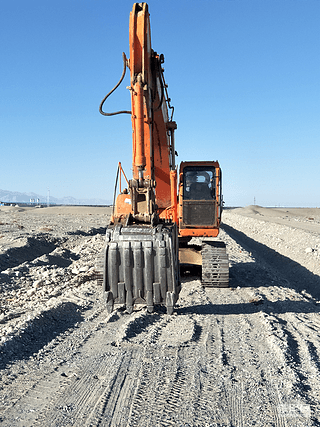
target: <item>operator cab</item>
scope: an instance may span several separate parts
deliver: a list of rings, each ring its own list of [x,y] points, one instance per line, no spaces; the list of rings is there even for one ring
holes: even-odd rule
[[[213,230],[211,234],[217,233],[220,221],[222,204],[221,201],[221,171],[218,162],[211,161],[207,162],[181,162],[180,167],[180,185],[179,194],[180,216],[179,225],[180,229],[189,229],[191,234],[195,236],[195,230],[191,232],[191,229],[198,229],[209,228]],[[179,234],[186,234],[187,230],[184,231]]]

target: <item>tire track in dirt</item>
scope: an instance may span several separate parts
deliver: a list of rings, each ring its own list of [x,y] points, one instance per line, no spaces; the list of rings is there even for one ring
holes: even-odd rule
[[[119,318],[116,312],[106,317],[104,306],[96,305],[88,317],[73,331],[65,336],[59,336],[47,345],[42,353],[38,363],[38,370],[32,375],[30,375],[31,380],[26,385],[24,378],[18,377],[15,383],[15,393],[14,397],[6,407],[2,414],[5,419],[4,424],[10,426],[15,425],[14,420],[10,414],[15,413],[17,407],[26,408],[31,408],[28,414],[24,412],[24,421],[25,425],[33,425],[36,415],[40,415],[40,420],[49,416],[50,412],[47,408],[48,398],[53,399],[48,407],[52,408],[61,395],[61,409],[67,406],[63,404],[66,399],[65,394],[71,380],[72,383],[79,377],[77,373],[82,368],[76,367],[74,372],[67,374],[64,372],[70,372],[69,366],[72,360],[84,352],[87,352],[87,345],[91,350],[90,343],[90,338],[94,337],[105,322],[112,322],[114,318]],[[26,369],[34,362],[30,360],[26,362]],[[55,364],[51,363],[53,351],[55,354]],[[72,335],[76,336],[71,341]],[[105,349],[100,350],[105,354]],[[41,420],[40,425],[44,425]],[[86,375],[84,372],[84,381]],[[44,390],[48,390],[47,394]]]
[[[273,333],[270,340],[267,334],[262,334],[253,338],[242,340],[246,343],[251,343],[249,351],[253,357],[255,354],[261,355],[255,364],[255,359],[249,355],[249,364],[251,367],[255,365],[259,368],[262,380],[258,385],[256,394],[260,394],[264,387],[267,392],[268,399],[265,399],[271,403],[271,412],[276,421],[276,425],[283,426],[290,425],[290,419],[295,417],[295,425],[300,426],[308,426],[312,422],[318,425],[316,421],[317,415],[311,417],[310,409],[313,403],[309,390],[305,393],[306,387],[302,384],[308,377],[308,369],[304,366],[301,373],[299,367],[303,353],[299,350],[299,346],[305,346],[306,344],[301,334],[301,343],[298,343],[291,334],[287,343],[288,331],[284,328],[282,323],[279,323],[278,330]],[[241,319],[242,329],[246,334],[250,331],[260,331],[262,326],[257,316],[252,316],[245,315]],[[274,335],[278,336],[277,340],[274,339]],[[242,347],[239,352],[244,352]],[[249,401],[254,402],[253,397]],[[265,348],[260,347],[264,344]],[[268,413],[265,409],[264,414]],[[294,325],[293,321],[290,325]]]
[[[168,337],[170,333],[176,333],[180,329],[171,324],[178,322],[182,325],[184,319],[172,316],[159,332],[158,343],[153,349],[152,344],[146,348],[146,358],[141,370],[131,408],[127,426],[151,425],[172,426],[177,422],[176,416],[181,408],[182,403],[185,402],[190,391],[193,373],[190,367],[194,363],[194,358],[189,346],[187,343],[193,339],[197,330],[195,322],[186,319],[188,324],[194,326],[189,328],[188,335],[182,334],[178,337],[179,343],[173,344],[173,339],[166,342],[164,337]]]
[[[165,384],[165,372],[163,368],[159,363],[160,357],[155,356],[154,353],[149,350],[144,355],[141,362],[141,368],[136,383],[128,416],[128,420],[126,425],[131,427],[143,425],[148,425],[149,421],[148,408],[153,408],[155,404],[154,402],[158,402],[157,398],[159,394],[159,389],[164,390]]]
[[[194,319],[184,316],[166,316],[166,319],[161,319],[148,329],[146,333],[142,332],[143,343],[140,336],[134,336],[128,341],[133,345],[138,342],[144,345],[144,355],[141,360],[141,368],[136,382],[127,423],[128,426],[145,425],[176,425],[179,419],[178,415],[182,404],[184,405],[184,419],[192,420],[194,416],[187,413],[193,412],[195,397],[190,398],[190,391],[197,388],[191,385],[195,382],[197,367],[196,361],[200,355],[195,356],[195,350],[198,355],[198,341],[202,336],[202,330]],[[154,340],[156,334],[157,340]]]
[[[264,252],[257,252],[257,258],[253,258],[249,252],[227,235],[233,269],[240,277],[233,277],[231,283],[236,288],[222,289],[202,289],[199,280],[192,278],[184,280],[175,315],[167,316],[161,308],[156,313],[150,314],[141,308],[130,316],[120,309],[110,316],[106,315],[103,304],[96,302],[97,296],[90,296],[95,305],[86,312],[86,322],[82,321],[60,334],[29,360],[25,361],[24,370],[33,380],[29,382],[22,373],[13,379],[9,397],[16,395],[16,399],[2,414],[4,427],[63,426],[144,426],[243,427],[254,425],[258,427],[309,427],[318,425],[316,412],[320,405],[316,402],[320,364],[319,323],[319,308],[312,299],[290,288],[290,283],[278,275],[275,267],[264,262]]]
[[[263,426],[270,426],[285,427],[285,421],[278,409],[280,403],[277,398],[278,393],[270,379],[269,371],[275,363],[274,355],[264,348],[266,338],[262,332],[262,323],[256,320],[258,314],[222,314],[223,306],[220,313],[213,319],[213,323],[210,354],[221,363],[213,365],[213,374],[215,378],[220,378],[220,388],[225,397],[225,415],[230,425],[245,426],[249,422],[263,422]],[[237,304],[241,302],[235,294]],[[207,293],[213,295],[212,290]]]
[[[270,339],[266,341],[278,357],[281,371],[287,373],[283,376],[286,387],[274,381],[275,375],[269,371],[269,375],[278,393],[278,415],[283,419],[282,423],[294,418],[296,425],[320,425],[319,418],[319,334],[314,332],[319,324],[319,308],[313,297],[305,292],[304,287],[314,296],[319,295],[315,285],[319,282],[319,277],[294,261],[255,241],[228,226],[224,229],[236,238],[238,242],[245,241],[247,249],[256,252],[255,257],[260,261],[264,262],[266,258],[271,270],[275,274],[271,289],[260,288],[260,292],[267,296],[272,288],[272,300],[275,301],[278,296],[279,315],[273,312],[271,316],[267,312],[276,307],[275,303],[266,306],[266,320],[270,327]],[[278,287],[276,276],[284,280],[285,287]],[[276,396],[272,390],[269,396]],[[304,310],[305,314],[298,313]],[[291,244],[289,239],[287,245]]]
[[[287,346],[285,353],[287,361],[287,365],[291,367],[297,374],[297,380],[294,385],[297,394],[300,398],[302,404],[305,404],[307,412],[312,411],[312,417],[319,420],[320,410],[319,402],[320,400],[320,380],[319,376],[320,364],[320,350],[319,341],[312,336],[307,332],[304,324],[296,321],[296,315],[289,313],[285,315],[277,316],[277,320],[281,326]]]
[[[199,388],[198,399],[194,402],[195,408],[195,419],[200,420],[205,425],[212,425],[209,423],[217,423],[215,425],[227,425],[228,420],[224,410],[228,405],[224,382],[221,381],[220,370],[223,370],[228,365],[223,329],[219,321],[211,316],[202,316],[203,326],[205,333],[202,341],[199,342],[200,349],[199,368]],[[239,420],[239,416],[234,416]]]
[[[140,363],[136,359],[138,354],[136,350],[124,352],[122,361],[117,371],[113,374],[112,379],[107,388],[103,392],[98,399],[95,396],[94,408],[90,415],[85,423],[85,426],[96,427],[100,425],[107,426],[114,426],[123,425],[127,417],[129,403],[134,390],[134,384],[136,375],[140,368]],[[110,376],[109,371],[107,376]]]
[[[171,378],[167,377],[168,387],[165,394],[162,398],[163,403],[162,408],[158,415],[161,426],[174,426],[183,422],[188,423],[192,422],[195,418],[194,402],[198,400],[199,387],[197,387],[198,359],[198,348],[193,345],[189,346],[177,348],[171,372]],[[199,418],[198,422],[202,422]]]

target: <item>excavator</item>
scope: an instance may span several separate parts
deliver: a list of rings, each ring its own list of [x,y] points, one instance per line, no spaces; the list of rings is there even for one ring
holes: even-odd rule
[[[195,161],[181,162],[178,170],[175,160],[175,132],[177,125],[173,118],[174,108],[169,97],[163,69],[164,56],[151,49],[150,17],[147,3],[135,3],[130,14],[129,25],[129,37],[130,59],[123,54],[123,72],[119,82],[100,103],[100,113],[106,116],[124,113],[131,115],[133,137],[132,148],[132,179],[128,180],[119,162],[117,172],[112,216],[106,231],[105,245],[98,259],[96,268],[98,281],[102,286],[108,312],[112,312],[115,304],[125,305],[127,312],[132,313],[135,304],[147,305],[147,311],[151,313],[156,305],[165,305],[168,314],[172,314],[181,289],[180,265],[202,265],[202,285],[212,287],[229,287],[229,265],[225,243],[217,239],[220,225],[223,205],[221,183],[222,174],[218,161]],[[104,102],[120,84],[125,76],[126,68],[130,70],[131,111],[121,111],[106,113],[103,109]],[[121,179],[126,181],[126,188],[122,189]],[[116,198],[118,183],[119,193]]]

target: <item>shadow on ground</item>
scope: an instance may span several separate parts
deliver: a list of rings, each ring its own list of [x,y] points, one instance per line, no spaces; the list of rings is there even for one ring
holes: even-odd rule
[[[250,314],[256,313],[262,311],[269,314],[275,314],[291,312],[294,313],[320,313],[320,306],[313,301],[293,301],[289,300],[272,302],[264,298],[258,304],[256,303],[248,302],[232,304],[202,304],[185,307],[176,307],[175,311],[178,315],[189,314],[216,315],[227,315]],[[225,288],[225,292],[237,292],[237,290],[233,290],[229,288]],[[212,289],[212,296],[214,299],[214,289]]]
[[[74,235],[89,236],[94,236],[98,234],[100,234],[104,235],[106,232],[106,227],[101,227],[97,228],[92,228],[87,231],[78,230],[74,231],[71,231],[66,234],[70,235]]]
[[[83,318],[81,311],[81,307],[71,302],[66,302],[59,306],[43,313],[29,324],[26,329],[22,331],[20,335],[14,337],[0,346],[0,369],[4,369],[9,363],[19,360],[27,359],[44,347],[57,336],[73,326],[78,322],[82,322]]]
[[[294,288],[299,291],[305,290],[316,299],[320,300],[320,277],[314,274],[300,264],[270,248],[269,247],[250,238],[243,233],[224,223],[221,228],[234,240],[248,251],[252,253],[253,257],[257,259],[261,258],[263,262],[269,265],[280,276],[281,282],[281,286],[290,288]],[[258,285],[251,282],[255,280],[256,268],[256,263],[244,264],[233,265],[230,270],[231,280],[234,286],[256,286]],[[257,286],[269,286],[273,284],[267,281],[263,281]],[[267,279],[269,273],[261,268],[261,275]],[[250,273],[252,277],[250,281]],[[252,273],[249,272],[252,268]]]
[[[45,254],[48,254],[56,249],[56,242],[48,241],[45,237],[36,238],[32,238],[28,237],[25,245],[18,247],[9,248],[6,252],[0,255],[0,271],[4,270],[8,268],[12,268],[26,261],[31,261]]]

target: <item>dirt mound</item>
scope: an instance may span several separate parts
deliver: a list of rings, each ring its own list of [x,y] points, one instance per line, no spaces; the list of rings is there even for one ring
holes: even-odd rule
[[[264,209],[260,206],[256,205],[248,205],[248,206],[240,208],[233,209],[232,212],[236,213],[240,215],[260,215],[260,209]]]

